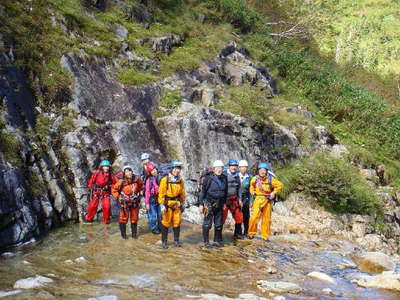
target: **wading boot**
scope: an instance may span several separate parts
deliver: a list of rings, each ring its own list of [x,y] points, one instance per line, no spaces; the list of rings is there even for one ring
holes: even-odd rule
[[[174,236],[174,243],[175,247],[181,247],[182,245],[183,244],[179,241],[180,233],[180,225],[179,227],[175,227],[173,228]]]
[[[241,224],[239,224],[235,223],[234,237],[233,235],[234,240],[239,240],[243,239],[243,236],[241,232],[242,232],[241,227],[242,227]]]
[[[207,229],[203,227],[203,233],[204,247],[208,249],[211,248],[212,248],[212,246],[209,241],[209,231],[208,227]]]
[[[133,224],[131,224],[131,226],[132,238],[136,239],[138,238],[137,233],[137,223]]]
[[[222,230],[215,230],[215,234],[214,238],[216,242],[215,241],[215,246],[218,247],[224,247],[224,245],[222,241]]]
[[[121,235],[121,236],[123,239],[127,239],[126,230],[126,224],[120,223],[119,224]]]
[[[161,235],[162,247],[165,249],[169,248],[168,247],[168,241],[167,243],[168,235],[168,228],[162,225],[161,226]]]

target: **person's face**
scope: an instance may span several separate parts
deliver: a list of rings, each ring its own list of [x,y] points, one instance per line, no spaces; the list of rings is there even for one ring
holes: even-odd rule
[[[259,172],[259,176],[264,177],[267,175],[267,170],[263,168],[261,168],[260,170],[259,168],[258,174]]]
[[[103,172],[107,173],[108,171],[109,173],[110,167],[108,166],[103,166],[102,168]]]
[[[181,168],[174,168],[171,170],[171,174],[176,177],[179,176],[181,172]]]
[[[157,176],[158,174],[158,172],[156,168],[155,168],[151,171],[151,175],[153,176]]]
[[[148,163],[149,161],[149,159],[145,159],[143,160],[142,161],[143,166],[144,165]]]
[[[222,174],[223,170],[223,168],[221,167],[215,167],[214,170],[214,174],[218,176],[220,176]]]
[[[126,169],[124,173],[125,177],[129,179],[131,179],[133,176],[133,171],[130,169]]]
[[[247,172],[248,168],[249,167],[240,167],[239,169],[242,174],[245,174]]]
[[[229,169],[231,173],[235,173],[237,171],[238,167],[239,166],[229,166]]]

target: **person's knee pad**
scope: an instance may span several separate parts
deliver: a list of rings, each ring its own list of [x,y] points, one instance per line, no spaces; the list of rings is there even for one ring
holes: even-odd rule
[[[215,226],[215,230],[219,231],[222,230],[223,226],[221,225],[219,226]]]
[[[208,230],[212,229],[211,228],[211,225],[209,224],[203,224],[203,229]]]

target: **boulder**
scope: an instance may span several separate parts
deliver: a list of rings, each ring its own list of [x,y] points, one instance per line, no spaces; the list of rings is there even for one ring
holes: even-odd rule
[[[295,293],[293,294],[299,293],[304,290],[297,284],[288,282],[273,282],[265,280],[258,280],[257,283],[257,287],[264,292],[269,292],[282,294],[285,293]]]
[[[366,252],[361,254],[354,254],[352,258],[356,263],[359,269],[368,272],[376,273],[380,273],[384,271],[394,270],[395,264],[391,258],[391,257],[383,253],[379,252]]]
[[[14,289],[31,289],[43,287],[45,284],[52,283],[53,281],[53,279],[39,275],[34,276],[36,277],[31,277],[23,279],[21,279],[15,282],[14,287]]]
[[[324,273],[315,271],[308,274],[306,275],[309,277],[320,280],[333,284],[337,284],[336,283],[335,279],[334,279],[330,276]]]
[[[363,275],[359,279],[355,281],[356,284],[363,287],[370,288],[387,289],[391,290],[400,291],[400,274],[397,274],[393,272],[383,272],[382,274],[376,275],[375,276]]]

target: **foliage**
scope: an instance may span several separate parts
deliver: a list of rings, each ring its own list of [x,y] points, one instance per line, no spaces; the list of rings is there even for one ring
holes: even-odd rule
[[[178,107],[181,102],[181,91],[179,90],[164,90],[164,92],[162,94],[160,101],[160,106],[167,109],[172,109]]]
[[[379,201],[374,191],[360,175],[358,169],[341,160],[327,156],[323,153],[318,153],[296,165],[292,165],[278,171],[278,176],[285,184],[285,190],[283,194],[287,196],[292,190],[300,190],[316,198],[321,205],[331,212],[340,213],[373,214],[379,211]]]
[[[21,166],[23,163],[21,158],[19,154],[21,146],[20,142],[19,141],[15,135],[8,133],[1,133],[0,136],[0,152],[3,153],[5,158],[12,164],[16,166]]]
[[[243,32],[248,32],[256,29],[263,17],[255,10],[248,6],[244,0],[208,0],[207,3],[212,7],[217,9],[218,13],[215,17],[221,18],[225,20],[241,30]]]
[[[148,72],[145,72],[134,69],[120,69],[119,72],[118,76],[118,80],[122,83],[126,85],[131,86],[146,84],[152,82],[154,82],[158,77]]]

